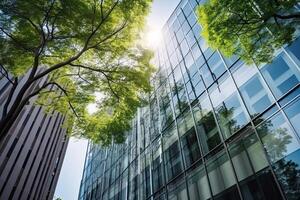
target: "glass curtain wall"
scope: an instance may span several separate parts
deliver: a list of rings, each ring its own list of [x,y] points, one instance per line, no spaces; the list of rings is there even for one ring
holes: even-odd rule
[[[105,199],[109,200],[146,199],[206,200],[210,199],[225,200],[297,200],[300,196],[300,50],[300,38],[295,40],[292,44],[279,49],[272,63],[261,65],[246,65],[236,57],[226,58],[219,52],[209,48],[200,34],[202,29],[196,20],[195,7],[205,1],[198,0],[182,0],[169,18],[162,31],[163,38],[155,54],[154,62],[159,71],[151,81],[154,89],[149,96],[149,105],[139,109],[132,123],[132,130],[125,133],[127,137],[125,144],[114,144],[104,149],[94,144],[89,144],[79,196],[79,200]]]

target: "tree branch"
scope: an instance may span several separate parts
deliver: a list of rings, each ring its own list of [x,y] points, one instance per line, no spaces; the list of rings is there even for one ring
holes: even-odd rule
[[[5,118],[7,114],[8,107],[11,102],[13,96],[16,89],[18,85],[18,78],[16,78],[18,77],[14,78],[14,81],[11,89],[10,90],[9,94],[4,105],[3,109],[2,118]]]

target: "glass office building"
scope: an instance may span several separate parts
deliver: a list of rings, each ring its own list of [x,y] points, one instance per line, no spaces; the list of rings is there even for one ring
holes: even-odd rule
[[[197,24],[194,9],[200,3],[195,0],[182,0],[163,28],[163,41],[156,52],[155,63],[160,69],[153,80],[154,92],[149,96],[150,104],[146,107],[140,109],[132,123],[132,130],[127,133],[128,137],[124,144],[114,144],[108,149],[89,143],[79,196],[80,200],[102,199],[107,200],[139,199],[202,200],[210,199],[225,200],[243,199],[248,200],[273,200],[286,199],[293,200],[300,199],[300,38],[290,45],[278,50],[272,63],[259,66],[247,66],[236,57],[226,58],[218,51],[211,50],[200,35],[201,27]]]

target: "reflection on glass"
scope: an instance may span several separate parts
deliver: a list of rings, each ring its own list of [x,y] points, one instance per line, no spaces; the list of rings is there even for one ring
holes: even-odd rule
[[[211,188],[214,195],[215,195],[234,185],[235,183],[234,174],[230,163],[227,156],[223,150],[211,158],[207,161],[207,167],[210,184],[212,188]]]
[[[168,186],[168,199],[171,200],[186,200],[188,199],[186,185],[184,181],[183,177],[178,177],[177,179],[171,182]]]
[[[286,108],[285,111],[289,119],[292,124],[298,135],[299,138],[300,136],[300,99],[298,99],[298,100]]]
[[[216,52],[209,58],[208,63],[208,64],[212,73],[214,74],[212,75],[216,78],[220,77],[225,71],[225,65],[222,60],[218,52]]]
[[[216,108],[218,118],[220,126],[225,137],[227,138],[233,134],[245,125],[248,121],[248,120],[244,112],[239,99],[238,98],[236,92],[234,94],[223,101],[223,103]]]
[[[286,54],[287,53],[282,52],[275,58],[271,64],[266,65],[261,69],[264,77],[273,91],[276,97],[279,98],[292,88],[298,84],[300,79],[300,75],[299,71],[295,65],[291,60]]]
[[[174,126],[172,126],[166,130],[163,135],[163,145],[165,162],[167,179],[170,180],[180,173],[182,172],[182,168],[181,157],[180,153],[179,144],[177,138],[176,130]]]
[[[154,142],[152,148],[152,182],[153,190],[154,194],[156,192],[163,186],[164,182],[164,175],[162,159],[161,141],[159,139],[155,141]]]
[[[206,200],[210,199],[211,195],[210,194],[208,181],[207,176],[203,167],[204,166],[199,166],[193,173],[193,174],[188,177],[188,188],[190,200]]]
[[[187,168],[197,161],[201,157],[200,155],[200,151],[197,140],[196,133],[194,127],[193,127],[184,134],[181,138],[181,142],[184,156],[185,164],[186,168]]]
[[[211,106],[207,96],[203,95],[204,96],[201,96],[199,100],[199,104],[194,107],[193,110],[195,118],[196,124],[197,122],[197,127],[200,140],[204,154],[207,153],[215,147],[221,142],[219,134],[214,117],[213,115]]]
[[[172,111],[170,98],[169,95],[166,90],[161,90],[160,97],[159,96],[160,113],[161,126],[162,128],[163,129],[170,124],[173,120],[173,115]]]
[[[300,37],[296,40],[289,46],[286,48],[292,53],[291,55],[294,60],[295,60],[298,65],[300,64],[300,53],[299,49],[300,45]]]
[[[257,127],[257,130],[268,153],[270,158],[273,163],[284,157],[289,154],[299,149],[299,144],[293,132],[281,113],[278,113],[270,119],[263,123]]]
[[[188,131],[194,126],[194,122],[191,114],[188,110],[187,112],[183,114],[183,116],[178,119],[178,127],[179,135],[181,136],[183,135]]]
[[[146,199],[151,194],[150,187],[150,150],[149,152],[148,149],[144,151],[146,153],[141,154],[140,159],[141,170],[140,177],[140,182],[142,185],[142,187],[138,188],[143,192],[140,192],[140,198],[142,199]]]
[[[210,86],[213,82],[215,79],[215,77],[211,76],[214,74],[210,73],[210,72],[207,65],[205,64],[202,66],[201,66],[199,70],[202,77],[206,85],[206,87]],[[202,58],[201,56],[200,58]]]
[[[265,110],[266,108],[270,106],[272,102],[270,93],[266,87],[263,83],[261,79],[258,75],[257,70],[255,66],[241,65],[233,72],[233,76],[239,89],[251,116],[251,117],[255,117],[256,116]]]
[[[279,194],[277,187],[271,184],[265,185],[264,184],[262,188],[261,179],[268,174],[264,172],[260,172],[260,176],[253,176],[255,172],[257,172],[269,166],[262,148],[255,134],[254,135],[251,129],[246,135],[233,143],[229,145],[229,151],[235,171],[237,175],[238,180],[241,181],[240,185],[244,199],[251,200],[274,199],[278,199],[277,197],[275,198],[267,192],[271,190],[277,191],[272,194]],[[272,176],[268,169],[265,171]]]
[[[269,155],[273,167],[276,174],[277,174],[277,178],[281,185],[288,199],[297,199],[300,195],[299,185],[300,179],[300,153],[299,144],[292,130],[287,123],[281,113],[279,113],[259,126],[258,129],[259,134]]]

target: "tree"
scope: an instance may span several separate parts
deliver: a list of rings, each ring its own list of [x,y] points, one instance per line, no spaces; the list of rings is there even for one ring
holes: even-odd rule
[[[213,49],[218,49],[227,56],[237,55],[248,64],[255,62],[260,63],[270,62],[272,60],[275,50],[282,46],[282,45],[291,43],[295,36],[295,32],[300,24],[300,11],[294,7],[300,0],[294,0],[283,1],[277,0],[252,0],[248,1],[238,0],[210,0],[198,7],[198,20],[203,28],[202,35]]]
[[[64,113],[67,119],[65,125],[73,135],[86,137],[102,144],[108,144],[113,140],[117,142],[122,142],[124,138],[123,131],[130,128],[130,121],[136,110],[143,102],[142,94],[151,90],[149,79],[155,68],[149,64],[153,53],[138,46],[136,41],[143,26],[145,17],[149,11],[150,0],[37,0],[19,0],[17,1],[0,1],[0,63],[3,74],[11,83],[11,88],[5,103],[3,111],[0,115],[0,141],[8,134],[10,128],[21,111],[31,98],[36,97],[38,105],[43,105],[48,112],[57,111]],[[101,92],[103,97],[101,102],[97,102],[98,111],[90,116],[87,112],[85,107],[94,100],[94,92]],[[22,76],[26,78],[25,83],[21,85],[19,80]]]

